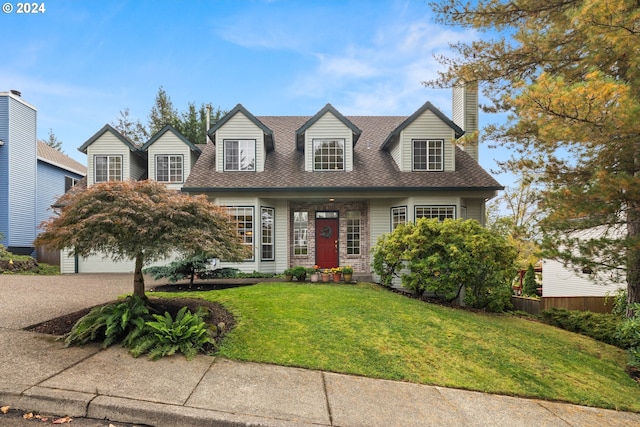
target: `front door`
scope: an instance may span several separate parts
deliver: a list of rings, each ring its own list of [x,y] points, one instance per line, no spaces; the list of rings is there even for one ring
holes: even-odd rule
[[[320,218],[316,220],[316,230],[315,234],[316,242],[316,264],[321,268],[330,268],[338,266],[338,244],[339,240],[338,225],[339,223],[337,218]]]

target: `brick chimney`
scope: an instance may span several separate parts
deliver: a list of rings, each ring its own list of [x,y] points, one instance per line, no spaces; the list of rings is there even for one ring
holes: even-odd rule
[[[478,81],[468,83],[461,80],[453,88],[453,106],[452,110],[454,122],[465,131],[465,135],[469,135],[479,130],[478,119],[479,104],[478,99]],[[469,141],[465,144],[464,149],[474,160],[478,161],[478,141],[476,137],[475,142]]]

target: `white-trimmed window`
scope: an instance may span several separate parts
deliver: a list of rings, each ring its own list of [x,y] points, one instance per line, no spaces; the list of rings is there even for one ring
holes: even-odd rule
[[[293,247],[295,256],[303,256],[308,254],[308,212],[294,212],[293,223]]]
[[[391,207],[391,231],[395,230],[399,225],[407,222],[407,206],[400,206],[398,207]]]
[[[313,160],[314,164],[314,170],[318,171],[331,170],[344,170],[344,153],[345,139],[313,139],[313,150],[314,156]]]
[[[434,218],[442,221],[447,218],[451,219],[455,219],[455,206],[415,206],[415,216],[416,220],[424,217],[432,219]]]
[[[256,140],[224,140],[224,171],[255,171],[256,155]]]
[[[347,255],[360,255],[361,251],[361,213],[358,211],[349,211],[346,213],[347,231]]]
[[[69,191],[69,190],[79,182],[79,179],[73,177],[67,176],[65,176],[65,192]]]
[[[96,155],[94,158],[94,182],[121,181],[122,179],[122,155]]]
[[[275,217],[273,208],[263,207],[261,209],[261,237],[262,241],[261,252],[261,259],[264,261],[273,261],[275,258],[274,244],[275,240],[274,229],[274,221]]]
[[[412,146],[413,169],[415,171],[442,171],[444,162],[444,140],[412,140],[413,148]]]
[[[240,237],[243,244],[253,249],[254,235],[254,207],[227,207],[236,231]]]
[[[170,183],[179,183],[183,182],[183,155],[156,155],[156,165],[155,169],[156,181]]]

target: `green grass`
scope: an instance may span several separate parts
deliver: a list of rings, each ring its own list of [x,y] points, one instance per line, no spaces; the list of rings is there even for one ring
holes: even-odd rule
[[[371,284],[348,285],[314,285],[290,283],[272,283],[208,292],[161,295],[168,297],[194,297],[222,303],[236,316],[237,327],[225,338],[218,355],[231,359],[268,363],[495,393],[570,402],[591,406],[640,412],[640,385],[624,373],[626,354],[617,348],[574,333],[512,316],[481,314],[434,305],[407,298]]]

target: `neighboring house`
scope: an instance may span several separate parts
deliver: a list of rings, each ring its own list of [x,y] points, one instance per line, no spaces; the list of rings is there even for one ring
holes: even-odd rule
[[[619,269],[619,275],[612,271],[594,272],[587,270],[577,271],[569,266],[565,266],[562,262],[551,259],[544,259],[542,271],[542,291],[543,309],[553,307],[598,311],[611,311],[611,300],[608,296],[613,296],[618,289],[626,289],[627,286],[623,269]],[[620,235],[623,231],[612,232],[603,227],[597,227],[592,229],[576,232],[575,237],[595,238],[606,232],[608,236]]]
[[[35,254],[33,242],[39,231],[39,224],[53,214],[48,208],[71,186],[86,175],[86,167],[42,142],[37,141],[37,109],[23,100],[19,91],[0,92],[0,232],[4,236],[0,243],[16,254]]]
[[[174,186],[190,194],[206,194],[212,202],[227,207],[245,244],[252,248],[253,256],[241,263],[221,263],[245,271],[278,272],[295,265],[330,267],[352,265],[356,273],[371,274],[371,250],[379,236],[393,230],[398,224],[423,217],[438,218],[473,218],[484,224],[485,202],[504,188],[479,165],[477,144],[460,149],[455,143],[464,133],[477,131],[478,108],[477,87],[455,87],[454,92],[454,120],[449,119],[428,101],[411,116],[345,116],[328,104],[312,117],[294,116],[255,116],[239,104],[208,131],[212,143],[207,143],[190,171],[186,157],[179,158],[178,147],[195,154],[194,146],[169,127],[172,138],[161,145],[164,136],[156,136],[138,149],[108,125],[81,147],[89,157],[89,174],[101,174],[102,179],[112,179],[94,166],[99,156],[114,179],[137,179],[145,174],[138,162],[134,173],[129,159],[147,153],[146,163],[150,178],[166,181],[166,173],[172,176],[172,163],[181,164],[184,183]],[[160,164],[163,172],[159,174],[156,169]]]
[[[107,124],[82,145],[79,150],[87,155],[89,171],[85,185],[90,186],[98,182],[126,180],[137,180],[149,178],[165,183],[170,188],[180,190],[201,152],[201,147],[190,142],[169,124],[154,135],[144,145],[137,145]],[[115,263],[106,255],[97,255],[78,259],[63,252],[61,259],[61,273],[129,272],[134,270],[134,261],[127,261]]]

